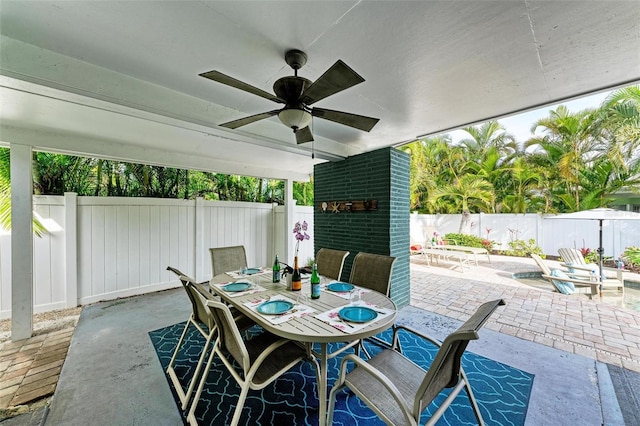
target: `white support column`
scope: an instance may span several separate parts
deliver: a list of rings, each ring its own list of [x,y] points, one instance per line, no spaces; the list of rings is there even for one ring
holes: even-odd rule
[[[198,196],[195,200],[194,236],[194,257],[195,261],[194,270],[194,278],[198,281],[204,280],[206,262],[209,255],[208,251],[204,246],[204,199]]]
[[[287,178],[284,182],[285,212],[284,225],[284,235],[285,233],[284,246],[285,252],[282,261],[292,265],[294,254],[294,247],[292,235],[294,221],[293,214],[295,203],[293,199],[293,181]]]
[[[65,291],[65,306],[69,308],[78,306],[78,278],[77,233],[78,229],[77,222],[77,193],[64,193],[64,207],[65,205],[64,220],[65,250],[65,280],[66,284]]]
[[[12,293],[11,304],[12,308],[11,335],[13,341],[32,337],[33,295],[33,232],[32,228],[33,212],[32,157],[32,146],[10,144],[11,202],[11,220],[12,224],[11,237],[11,263],[12,267],[11,278]]]

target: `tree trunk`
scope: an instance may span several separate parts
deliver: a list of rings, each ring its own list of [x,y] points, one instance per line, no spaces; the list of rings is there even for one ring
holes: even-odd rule
[[[460,225],[458,233],[462,234],[469,233],[464,231],[466,230],[470,230],[470,213],[469,211],[465,211],[462,213]]]

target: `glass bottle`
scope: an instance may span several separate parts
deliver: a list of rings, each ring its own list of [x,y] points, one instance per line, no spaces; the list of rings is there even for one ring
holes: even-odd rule
[[[310,280],[311,294],[311,298],[314,299],[318,299],[320,296],[321,289],[320,288],[320,278],[317,271],[317,265],[314,261],[313,265],[312,274]]]
[[[302,287],[302,284],[300,271],[298,261],[298,256],[294,256],[294,264],[292,278],[292,286],[291,290],[294,291],[300,291]]]
[[[277,254],[276,254],[274,263],[272,269],[272,282],[275,283],[279,283],[281,279],[281,269],[279,259]]]

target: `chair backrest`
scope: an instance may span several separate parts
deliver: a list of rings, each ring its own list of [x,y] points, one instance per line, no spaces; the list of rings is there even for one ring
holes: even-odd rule
[[[438,395],[445,388],[454,387],[460,381],[461,358],[470,340],[475,340],[479,338],[478,331],[498,307],[506,304],[501,298],[490,302],[483,303],[470,318],[455,331],[447,336],[441,345],[419,389],[414,402],[414,417],[419,418],[420,414]]]
[[[551,274],[551,270],[541,257],[537,254],[531,253],[530,255],[534,260],[538,266],[542,271],[544,275],[549,275]]]
[[[206,302],[212,295],[205,295],[200,289],[194,280],[186,276],[182,275],[180,279],[191,301],[192,300],[194,320],[205,325],[210,330],[215,327],[215,323],[209,314],[206,306]]]
[[[241,246],[232,246],[212,248],[209,249],[211,255],[212,269],[212,275],[214,276],[231,271],[235,271],[247,267],[246,253],[244,246],[240,245]]]
[[[202,299],[206,305],[207,311],[217,326],[218,338],[218,348],[229,353],[242,368],[245,373],[245,377],[251,366],[251,360],[246,346],[231,312],[228,306],[223,303],[209,299]]]
[[[325,248],[321,248],[316,255],[316,262],[319,274],[336,280],[340,280],[344,263],[346,258],[349,254],[349,251],[345,251]]]
[[[563,261],[567,264],[578,265],[586,265],[586,262],[583,256],[581,251],[574,248],[558,248],[558,252]]]
[[[178,276],[178,277],[182,276],[186,276],[187,275],[183,273],[178,269],[171,266],[167,266],[167,270],[172,272]]]
[[[395,257],[383,255],[360,252],[355,257],[352,267],[349,282],[358,286],[368,288],[389,296],[392,270],[396,259]]]
[[[194,280],[183,273],[179,269],[169,266],[168,265],[167,269],[177,275],[181,282],[183,286],[192,305],[193,318],[197,321],[204,324],[208,325],[206,321],[206,317],[203,306],[198,307],[198,303],[191,291],[187,287],[188,283],[195,283]]]

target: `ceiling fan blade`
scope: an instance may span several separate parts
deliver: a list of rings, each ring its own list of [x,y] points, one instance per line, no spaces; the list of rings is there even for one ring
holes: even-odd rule
[[[300,144],[314,141],[314,140],[310,129],[308,125],[307,127],[297,130],[295,134],[296,136],[296,140],[297,144]]]
[[[199,74],[201,76],[214,81],[233,87],[270,100],[279,103],[286,103],[285,101],[270,93],[226,75],[218,71],[211,71]]]
[[[310,105],[333,94],[337,93],[365,81],[362,77],[358,74],[341,60],[339,60],[333,65],[327,71],[312,84],[305,91],[302,95],[301,100],[304,104]]]
[[[335,122],[368,132],[378,123],[379,119],[350,113],[326,109],[316,107],[312,109],[312,116]]]
[[[219,125],[222,127],[233,129],[246,125],[250,124],[257,121],[271,117],[278,114],[281,110],[274,110],[262,113],[246,117],[236,120],[221,124]]]

